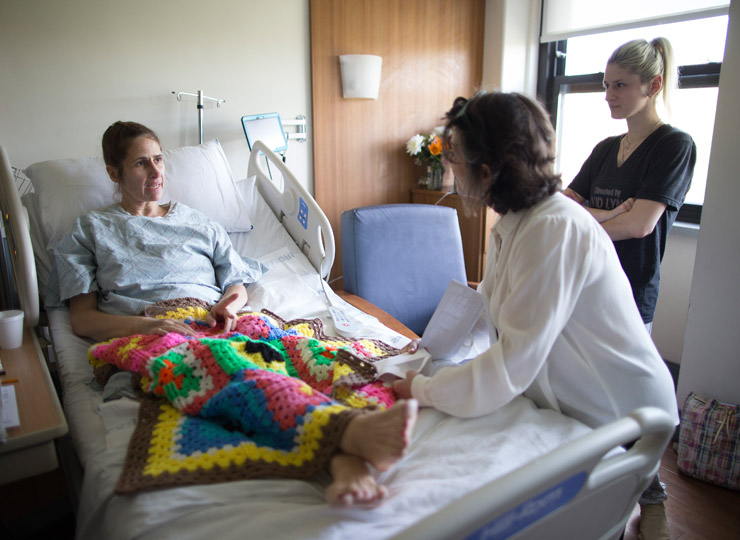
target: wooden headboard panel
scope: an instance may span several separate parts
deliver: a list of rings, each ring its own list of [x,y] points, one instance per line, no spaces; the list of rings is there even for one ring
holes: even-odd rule
[[[313,111],[314,179],[315,197],[332,224],[336,240],[337,253],[331,277],[342,276],[340,214],[347,209],[374,204],[410,202],[410,190],[415,187],[422,171],[405,152],[405,142],[416,133],[429,130],[442,123],[441,117],[450,107],[455,97],[471,95],[481,85],[485,0],[311,0],[310,7]],[[342,54],[373,54],[384,57],[379,100],[350,100],[342,98],[341,77],[338,57]],[[332,285],[341,289],[340,280]]]

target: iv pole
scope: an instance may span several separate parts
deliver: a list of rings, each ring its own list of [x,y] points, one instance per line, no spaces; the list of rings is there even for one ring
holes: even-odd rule
[[[225,100],[204,96],[202,90],[198,90],[198,94],[172,91],[172,94],[175,94],[178,101],[181,101],[183,95],[190,96],[198,98],[197,108],[198,112],[199,140],[201,144],[204,142],[203,129],[203,122],[204,100],[216,101],[217,107],[226,102]]]

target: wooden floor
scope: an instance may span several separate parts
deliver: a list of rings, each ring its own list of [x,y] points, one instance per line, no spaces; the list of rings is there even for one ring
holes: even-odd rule
[[[685,476],[677,470],[677,455],[672,443],[663,455],[659,474],[661,479],[666,485],[668,499],[665,504],[671,540],[740,540],[740,491],[733,491]],[[625,532],[624,540],[636,540],[639,526],[639,506],[633,513]]]

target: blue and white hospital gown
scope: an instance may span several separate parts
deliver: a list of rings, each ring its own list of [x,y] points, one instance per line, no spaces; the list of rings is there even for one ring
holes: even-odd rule
[[[211,303],[217,302],[228,287],[235,284],[247,285],[258,280],[266,268],[257,261],[241,257],[232,247],[230,239],[223,227],[200,212],[174,201],[164,217],[131,216],[120,204],[114,204],[78,218],[72,231],[61,240],[55,250],[54,264],[46,299],[46,308],[59,308],[69,299],[80,294],[98,292],[98,309],[108,313],[123,315],[140,314],[145,307],[158,301],[183,297],[195,297]]]

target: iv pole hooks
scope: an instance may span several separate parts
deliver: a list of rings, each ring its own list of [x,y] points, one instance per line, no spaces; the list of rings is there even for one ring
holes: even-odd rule
[[[178,101],[182,101],[182,95],[196,97],[198,98],[197,106],[198,114],[199,136],[200,145],[204,142],[203,129],[203,122],[204,100],[216,101],[216,107],[220,107],[222,103],[226,103],[226,100],[204,96],[202,90],[198,90],[198,94],[172,91]]]

